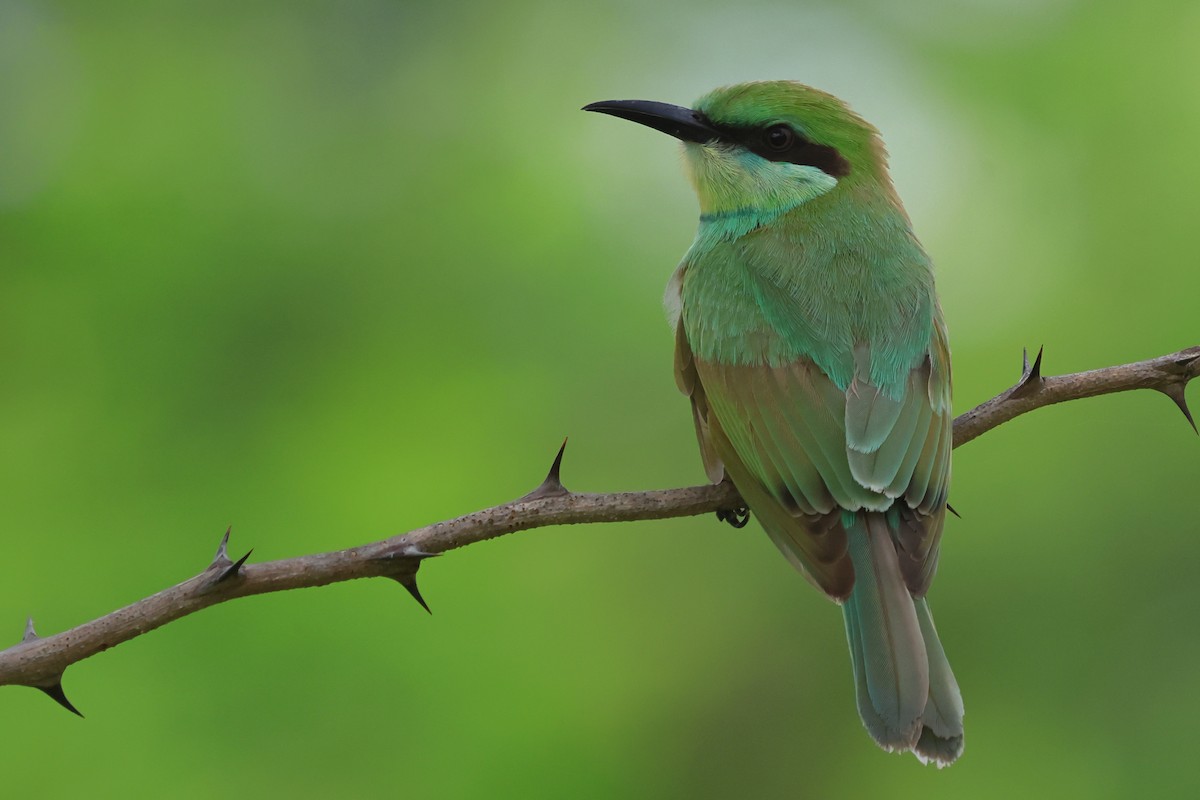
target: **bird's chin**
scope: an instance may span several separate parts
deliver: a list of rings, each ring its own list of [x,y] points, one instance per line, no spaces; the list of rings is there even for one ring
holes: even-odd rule
[[[758,217],[757,224],[762,224],[828,192],[838,185],[838,180],[814,166],[769,161],[742,149],[713,144],[684,143],[684,152],[688,175],[699,199],[702,217],[716,218],[739,214],[753,214]]]

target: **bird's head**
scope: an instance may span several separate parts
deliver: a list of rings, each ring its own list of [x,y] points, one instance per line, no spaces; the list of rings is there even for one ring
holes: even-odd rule
[[[713,216],[756,211],[765,216],[775,216],[846,185],[877,186],[890,193],[885,153],[876,130],[836,97],[791,80],[739,84],[711,91],[690,108],[648,101],[602,101],[584,108],[639,122],[683,141],[688,171],[700,201],[702,214]]]

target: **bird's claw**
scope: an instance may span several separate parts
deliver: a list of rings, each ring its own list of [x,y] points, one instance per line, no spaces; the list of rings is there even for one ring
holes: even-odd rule
[[[750,518],[750,511],[747,506],[742,505],[731,509],[720,509],[716,511],[717,518],[721,521],[725,522],[738,529],[745,527]]]

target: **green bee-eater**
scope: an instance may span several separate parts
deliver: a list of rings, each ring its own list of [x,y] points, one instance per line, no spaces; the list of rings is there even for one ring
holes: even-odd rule
[[[887,172],[886,153],[877,131],[836,97],[791,81],[741,84],[712,91],[692,109],[646,101],[600,101],[585,108],[644,124],[680,139],[701,210],[698,234],[667,287],[667,302],[676,330],[675,372],[679,388],[690,398],[702,457],[710,480],[730,479],[780,550],[801,573],[843,608],[860,716],[879,746],[947,766],[962,753],[962,699],[924,599],[936,568],[946,506],[952,439],[951,382],[948,344],[929,259],[917,240]]]

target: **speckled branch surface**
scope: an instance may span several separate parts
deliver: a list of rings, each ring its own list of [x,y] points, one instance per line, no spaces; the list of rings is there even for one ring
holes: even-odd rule
[[[729,511],[743,505],[737,491],[728,483],[664,490],[603,494],[577,493],[566,490],[559,479],[562,454],[561,448],[545,481],[531,493],[516,500],[365,545],[337,551],[254,564],[246,563],[249,553],[235,562],[228,557],[228,530],[211,564],[196,576],[107,615],[52,636],[37,636],[31,619],[20,642],[0,652],[0,685],[20,685],[38,688],[78,715],[62,689],[62,675],[68,666],[208,606],[246,596],[329,584],[358,578],[385,577],[398,581],[428,610],[415,584],[417,571],[424,559],[461,547],[514,532],[551,525],[660,519]],[[1041,352],[1012,388],[954,419],[954,447],[961,445],[1021,414],[1050,404],[1136,389],[1153,389],[1170,397],[1196,428],[1183,395],[1188,382],[1200,372],[1200,346],[1145,361],[1056,377],[1040,376]]]

